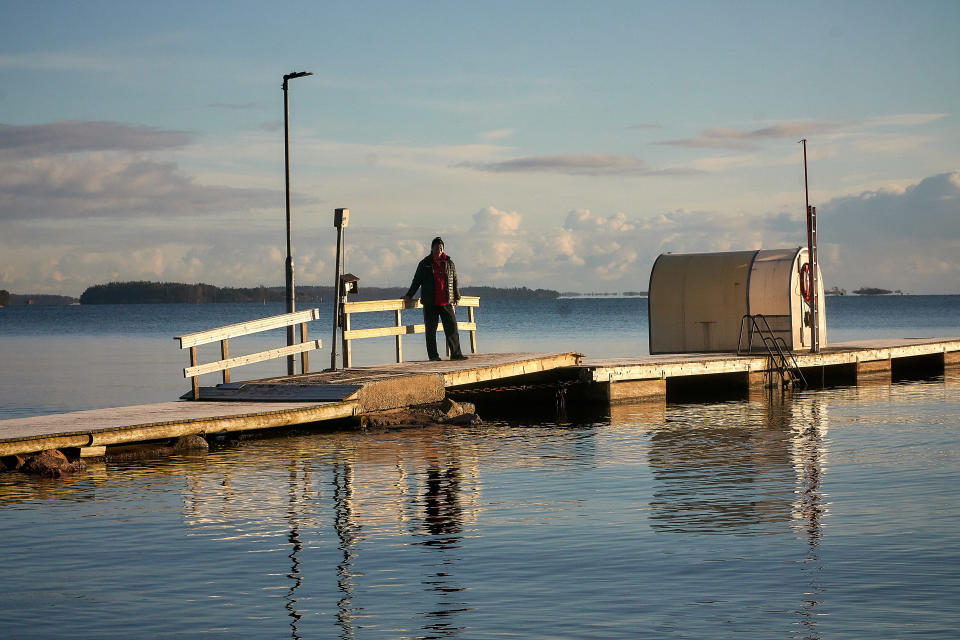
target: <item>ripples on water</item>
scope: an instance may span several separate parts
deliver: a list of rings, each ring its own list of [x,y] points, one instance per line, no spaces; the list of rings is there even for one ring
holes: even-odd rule
[[[954,637],[960,618],[958,511],[954,491],[958,478],[958,380],[940,380],[800,393],[783,401],[762,397],[712,404],[631,405],[612,408],[609,415],[569,422],[530,424],[493,421],[477,427],[354,433],[323,433],[226,444],[208,453],[140,463],[94,466],[86,473],[60,482],[0,474],[0,529],[6,556],[0,568],[0,616],[6,637],[156,637],[431,638],[454,637],[631,638],[647,636],[789,638]]]

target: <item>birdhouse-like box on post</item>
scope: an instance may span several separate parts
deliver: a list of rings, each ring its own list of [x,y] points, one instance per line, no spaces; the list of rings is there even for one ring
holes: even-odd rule
[[[782,338],[788,348],[797,351],[811,348],[811,281],[807,247],[789,249],[693,254],[662,254],[656,260],[651,272],[648,294],[649,332],[649,350],[651,354],[706,352],[734,352],[747,344],[747,339],[740,341],[744,315],[763,314],[775,337]],[[823,280],[818,270],[816,281],[818,286],[820,347],[826,345],[826,316],[823,304]],[[752,349],[764,348],[761,340],[755,338]]]

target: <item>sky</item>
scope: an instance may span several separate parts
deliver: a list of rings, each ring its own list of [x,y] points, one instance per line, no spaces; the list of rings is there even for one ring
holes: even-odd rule
[[[332,284],[335,264],[334,208],[350,208],[345,267],[368,286],[407,285],[433,237],[441,234],[463,284],[600,292],[647,290],[651,266],[659,254],[784,248],[807,244],[802,138],[807,139],[810,201],[817,208],[820,261],[826,288],[879,287],[913,293],[960,293],[960,18],[960,1],[722,2],[564,1],[416,2],[65,2],[0,0],[0,288],[16,293],[80,294],[90,284],[132,280],[204,282],[221,286],[283,286],[286,249],[282,76],[295,70],[314,73],[289,82],[293,248],[297,284]]]

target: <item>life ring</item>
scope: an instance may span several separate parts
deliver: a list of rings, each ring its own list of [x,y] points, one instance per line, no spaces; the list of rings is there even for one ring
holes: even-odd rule
[[[800,291],[803,298],[807,303],[811,303],[812,293],[812,279],[811,266],[809,262],[802,264],[799,271],[800,285]]]

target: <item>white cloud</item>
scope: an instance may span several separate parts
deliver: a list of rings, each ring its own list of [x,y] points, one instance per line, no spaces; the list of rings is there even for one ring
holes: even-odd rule
[[[608,217],[594,217],[590,210],[572,210],[567,216],[564,226],[565,229],[572,230],[604,230],[612,232],[625,232],[634,230],[636,226],[628,220],[626,214],[619,212]]]
[[[474,223],[472,231],[482,233],[494,233],[504,235],[514,234],[520,226],[522,219],[522,215],[515,211],[509,212],[502,211],[490,206],[480,210],[473,215]]]

